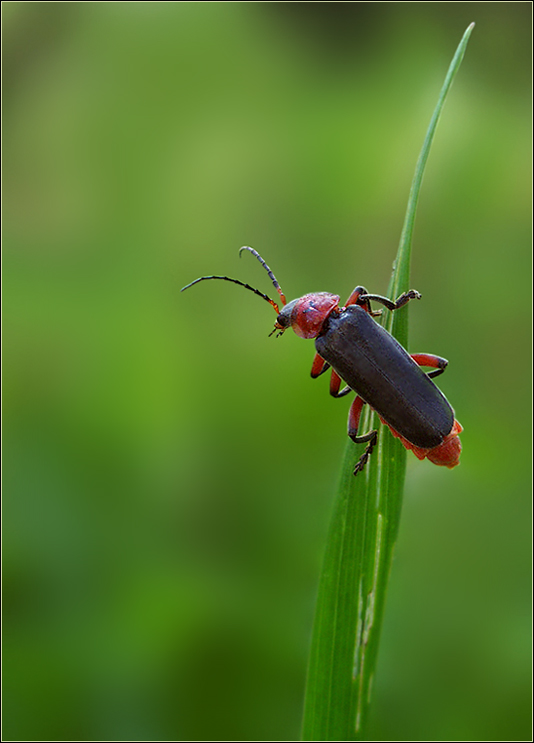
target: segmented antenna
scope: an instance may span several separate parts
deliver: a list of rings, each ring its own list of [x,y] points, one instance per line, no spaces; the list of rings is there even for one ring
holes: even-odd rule
[[[241,256],[241,251],[246,250],[252,253],[256,257],[267,272],[281,299],[282,304],[284,307],[287,303],[286,298],[282,291],[280,286],[276,278],[271,270],[259,253],[251,247],[247,246],[240,247],[239,254]]]
[[[253,292],[267,301],[275,309],[277,316],[280,312],[278,305],[269,297],[248,284],[226,276],[205,276],[197,279],[182,288],[181,292],[196,284],[204,280],[209,280],[214,279],[225,280],[239,285]]]

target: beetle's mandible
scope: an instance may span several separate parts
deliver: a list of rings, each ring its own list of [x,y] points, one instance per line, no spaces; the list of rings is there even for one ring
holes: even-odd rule
[[[394,301],[380,295],[370,294],[360,285],[354,289],[344,306],[339,306],[340,296],[324,292],[307,294],[288,303],[275,276],[258,252],[249,246],[243,246],[239,252],[249,251],[256,257],[267,272],[280,297],[282,309],[269,297],[246,283],[224,276],[204,276],[183,287],[182,291],[203,280],[219,279],[235,283],[255,293],[271,304],[278,315],[272,333],[280,336],[290,327],[301,338],[315,339],[316,354],[312,365],[311,376],[316,378],[331,368],[330,393],[333,397],[341,397],[354,390],[356,396],[350,408],[348,422],[348,436],[356,443],[368,444],[354,469],[355,475],[363,469],[377,441],[377,430],[357,434],[363,406],[367,403],[400,441],[420,459],[427,458],[435,464],[451,468],[459,464],[461,449],[459,435],[463,429],[455,418],[453,408],[431,379],[444,372],[448,361],[432,354],[409,354],[391,334],[372,319],[382,312],[372,310],[371,301],[381,304],[391,311],[401,308],[412,299],[420,299],[421,295],[415,290],[408,291]],[[432,371],[425,373],[421,366],[430,367]],[[341,390],[342,379],[346,386]]]

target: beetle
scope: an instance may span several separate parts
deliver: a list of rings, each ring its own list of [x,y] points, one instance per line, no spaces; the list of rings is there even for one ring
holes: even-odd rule
[[[331,368],[330,393],[336,399],[354,391],[356,396],[350,407],[348,419],[348,436],[357,444],[368,444],[353,470],[355,476],[363,469],[377,442],[377,429],[358,435],[359,424],[363,406],[368,403],[396,438],[420,460],[426,458],[434,464],[451,468],[459,464],[461,449],[459,435],[463,429],[455,417],[452,407],[431,379],[443,373],[448,364],[447,359],[431,354],[409,354],[390,333],[373,319],[383,311],[371,309],[371,302],[379,303],[391,311],[397,310],[413,299],[421,299],[419,292],[411,290],[400,295],[395,301],[383,296],[369,293],[362,285],[355,288],[344,305],[340,306],[340,296],[325,292],[309,293],[288,303],[274,274],[259,253],[250,246],[243,246],[238,252],[248,251],[254,255],[267,272],[280,297],[282,309],[269,297],[248,284],[226,276],[203,276],[183,287],[181,292],[202,281],[216,279],[233,282],[255,293],[271,304],[278,315],[271,335],[281,336],[289,327],[302,339],[315,339],[316,354],[311,369],[311,378],[317,378]],[[421,366],[430,367],[433,371],[423,372]],[[346,385],[341,389],[342,380]]]

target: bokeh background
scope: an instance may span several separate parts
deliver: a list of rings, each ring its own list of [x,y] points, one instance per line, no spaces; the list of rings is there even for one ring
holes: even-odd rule
[[[423,184],[414,237],[412,283],[424,296],[411,310],[411,350],[438,353],[451,361],[440,383],[464,427],[462,465],[452,472],[409,457],[405,504],[391,581],[374,696],[371,740],[530,740],[531,178],[531,4],[526,2],[434,3],[3,3],[4,533],[4,740],[293,740],[299,737],[308,649],[320,563],[345,440],[348,402],[329,398],[326,379],[310,380],[313,345],[291,335],[268,339],[275,315],[264,301],[227,282],[203,283],[180,295],[179,288],[202,274],[228,274],[273,294],[268,278],[251,255],[238,260],[238,248],[246,243],[261,251],[290,299],[318,289],[347,296],[357,283],[384,293],[399,237],[414,166],[448,65],[468,23],[477,23],[442,117]]]

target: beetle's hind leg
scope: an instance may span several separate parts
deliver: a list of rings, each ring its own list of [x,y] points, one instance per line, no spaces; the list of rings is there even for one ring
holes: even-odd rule
[[[311,376],[313,379],[317,378],[328,370],[330,366],[317,352],[313,361],[311,372]]]
[[[412,359],[420,366],[427,366],[435,369],[433,370],[435,371],[427,372],[427,376],[430,378],[436,377],[444,372],[448,364],[447,360],[441,357],[431,354],[411,354]]]
[[[365,403],[363,399],[357,396],[354,400],[349,411],[348,424],[348,436],[357,444],[368,442],[365,451],[356,464],[353,474],[356,475],[363,469],[377,442],[377,431],[373,430],[365,434],[358,435],[358,429],[362,410]]]

